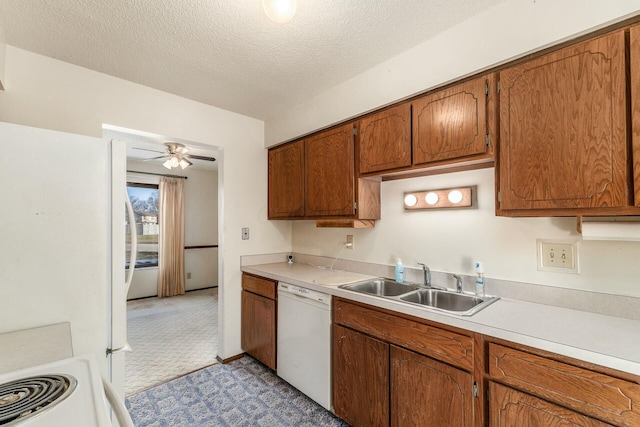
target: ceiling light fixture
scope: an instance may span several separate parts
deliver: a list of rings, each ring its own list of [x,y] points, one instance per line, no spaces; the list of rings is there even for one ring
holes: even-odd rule
[[[416,210],[446,208],[473,208],[475,204],[472,196],[474,187],[462,187],[446,189],[431,190],[417,191],[404,193],[404,206],[405,210]]]
[[[178,154],[173,153],[163,164],[164,167],[170,170],[173,168],[181,167],[183,170],[189,166],[193,163]]]
[[[264,10],[266,14],[273,22],[280,23],[285,23],[291,20],[295,14],[296,10],[296,0],[262,0]]]

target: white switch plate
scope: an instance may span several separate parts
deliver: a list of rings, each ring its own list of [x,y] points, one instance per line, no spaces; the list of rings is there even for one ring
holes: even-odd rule
[[[249,228],[242,228],[242,240],[249,240],[250,233]]]
[[[573,241],[558,241],[537,239],[538,252],[538,270],[572,274],[579,274],[578,265],[578,256],[577,243]]]

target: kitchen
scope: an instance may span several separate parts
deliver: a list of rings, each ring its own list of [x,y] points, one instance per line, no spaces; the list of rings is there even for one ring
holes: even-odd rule
[[[100,137],[103,123],[173,135],[221,147],[223,152],[221,179],[224,192],[221,263],[220,356],[223,360],[241,353],[240,334],[240,256],[291,252],[332,258],[338,255],[346,234],[354,234],[354,250],[343,250],[341,256],[350,260],[392,265],[399,256],[407,267],[417,267],[417,262],[425,262],[435,271],[473,276],[472,262],[481,256],[486,268],[487,292],[491,293],[491,279],[548,286],[557,289],[582,290],[638,297],[634,266],[639,250],[637,242],[582,242],[579,251],[581,275],[570,275],[537,271],[536,261],[536,239],[578,240],[574,218],[516,218],[494,217],[492,200],[494,183],[492,169],[386,182],[381,185],[381,219],[372,230],[317,229],[313,221],[267,221],[267,153],[265,149],[315,130],[513,58],[639,13],[635,2],[614,2],[586,7],[580,2],[506,1],[438,35],[420,45],[325,92],[265,122],[84,69],[8,45],[2,78],[5,91],[0,93],[0,121]],[[455,212],[404,212],[401,204],[403,192],[470,184],[478,186],[478,209]],[[93,337],[77,342],[76,353],[102,354],[104,350],[104,309],[99,301],[87,302],[96,310],[90,331],[79,331]],[[3,331],[39,326],[37,319],[7,320],[11,313],[2,309]],[[29,301],[16,301],[11,310],[26,311]],[[96,293],[106,293],[107,278],[96,283]],[[250,227],[251,239],[240,239],[240,229]],[[417,65],[429,66],[430,73],[423,73]],[[3,301],[13,295],[3,289]],[[571,20],[567,18],[566,10],[572,10]],[[71,328],[80,328],[74,319]]]

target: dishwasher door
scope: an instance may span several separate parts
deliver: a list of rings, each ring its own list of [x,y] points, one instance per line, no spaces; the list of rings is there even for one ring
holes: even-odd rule
[[[280,282],[278,288],[277,363],[277,375],[309,397],[327,409],[331,410],[331,296],[289,284]]]

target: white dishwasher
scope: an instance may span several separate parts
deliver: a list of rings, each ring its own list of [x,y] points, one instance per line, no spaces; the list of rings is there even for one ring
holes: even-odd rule
[[[331,411],[331,295],[318,292],[279,281],[278,290],[277,355],[277,375],[309,397],[327,409]]]

